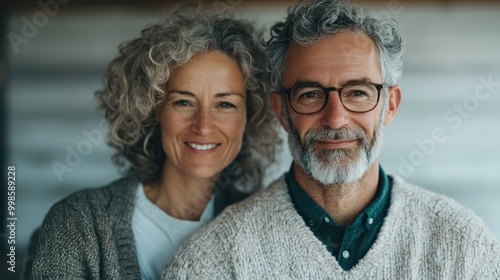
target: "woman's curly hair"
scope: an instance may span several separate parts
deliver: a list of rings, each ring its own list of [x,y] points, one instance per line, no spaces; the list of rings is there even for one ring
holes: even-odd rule
[[[242,148],[236,158],[219,176],[218,187],[230,186],[246,193],[253,192],[261,187],[265,168],[274,161],[275,153],[281,142],[277,132],[277,122],[269,107],[270,79],[266,54],[259,37],[253,27],[248,23],[234,19],[227,15],[220,16],[208,14],[196,6],[180,7],[168,15],[163,23],[147,27],[141,33],[141,37],[119,45],[119,55],[110,64],[104,78],[107,83],[104,89],[96,92],[96,96],[109,124],[108,144],[117,150],[113,157],[113,162],[120,167],[129,166],[126,170],[128,174],[137,176],[142,182],[153,182],[160,177],[166,157],[162,147],[159,125],[158,109],[166,97],[165,84],[175,69],[187,63],[196,54],[214,51],[221,51],[237,61],[244,75],[247,92],[247,123],[244,134]]]

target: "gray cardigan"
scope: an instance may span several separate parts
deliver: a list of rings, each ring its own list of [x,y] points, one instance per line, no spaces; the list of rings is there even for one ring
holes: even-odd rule
[[[135,177],[126,177],[100,188],[80,190],[54,205],[47,215],[40,230],[33,235],[30,247],[34,251],[29,258],[25,275],[27,279],[140,279],[140,273],[131,224],[135,198],[135,192],[139,182]],[[225,206],[242,198],[241,194],[231,194],[227,191],[217,192],[215,203],[215,214],[220,213]]]

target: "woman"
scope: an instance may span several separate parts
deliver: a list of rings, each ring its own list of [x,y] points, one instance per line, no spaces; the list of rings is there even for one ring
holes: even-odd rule
[[[111,62],[106,75],[107,87],[95,93],[109,123],[109,144],[118,151],[113,159],[118,166],[128,166],[127,176],[103,188],[79,191],[53,206],[46,218],[39,234],[33,262],[28,274],[34,279],[50,278],[67,279],[158,279],[163,268],[185,239],[210,220],[226,206],[243,198],[261,187],[264,167],[273,161],[275,150],[279,142],[267,101],[268,79],[265,54],[250,25],[230,18],[209,16],[189,7],[175,11],[164,24],[151,26],[143,30],[141,37],[121,45],[119,56]]]

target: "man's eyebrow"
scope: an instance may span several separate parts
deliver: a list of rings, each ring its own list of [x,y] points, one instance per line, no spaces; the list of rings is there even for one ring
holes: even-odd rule
[[[299,80],[295,82],[295,84],[291,87],[302,86],[323,86],[322,84],[316,81],[310,80]]]
[[[353,79],[345,80],[341,81],[340,85],[342,86],[353,83],[358,83],[362,82],[363,83],[371,82],[373,81],[369,78],[365,77],[362,77],[357,79]]]
[[[348,84],[357,83],[361,83],[372,82],[372,80],[370,78],[366,77],[360,77],[362,78],[355,79],[351,79],[341,80],[339,84],[340,87],[342,87]],[[313,80],[298,80],[294,85],[294,86],[301,85],[320,85],[324,87],[328,87],[328,85],[324,85],[321,83],[317,81]]]

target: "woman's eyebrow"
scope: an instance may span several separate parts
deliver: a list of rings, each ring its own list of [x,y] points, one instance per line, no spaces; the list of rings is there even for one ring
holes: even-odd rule
[[[222,93],[217,93],[215,96],[215,98],[221,98],[229,96],[235,96],[245,99],[245,97],[244,93],[236,92],[220,92]],[[197,98],[195,97],[197,96],[193,93],[189,91],[173,89],[167,92],[167,95],[176,94],[181,95],[185,95],[189,96]]]
[[[218,98],[229,96],[238,96],[244,99],[245,97],[243,93],[237,92],[220,92],[222,93],[218,93],[214,96]]]
[[[180,90],[174,89],[167,91],[167,94],[175,94],[186,95],[195,96],[195,94],[191,92],[187,91]]]

